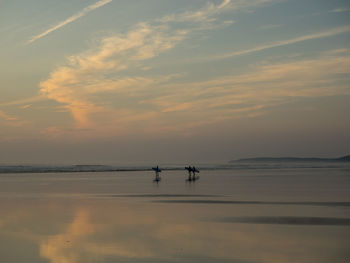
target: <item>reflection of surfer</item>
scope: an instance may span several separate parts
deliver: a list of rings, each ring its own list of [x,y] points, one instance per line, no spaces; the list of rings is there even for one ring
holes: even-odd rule
[[[199,173],[199,169],[198,171],[194,166],[192,167],[193,173],[193,180],[195,180],[199,179],[199,175],[197,178],[195,174],[195,173]]]
[[[192,176],[193,168],[190,166],[184,168],[188,171],[188,179],[186,180],[191,181],[192,181]]]
[[[199,170],[194,167],[189,166],[184,168],[187,170],[188,170],[189,175],[188,177],[188,181],[194,181],[199,178],[197,177],[196,177],[195,173],[199,173]]]
[[[154,167],[151,169],[155,171],[155,177],[154,181],[158,181],[157,182],[161,180],[159,172],[160,174],[161,170],[160,171],[158,164],[157,167]]]
[[[191,181],[192,179],[192,172],[193,170],[191,166],[185,167],[186,170],[188,170],[188,181]]]

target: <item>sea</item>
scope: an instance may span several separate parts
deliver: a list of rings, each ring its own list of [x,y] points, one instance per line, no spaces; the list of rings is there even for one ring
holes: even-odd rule
[[[350,162],[256,162],[252,161],[223,164],[194,164],[199,171],[197,180],[188,180],[187,164],[159,164],[161,180],[157,182],[151,165],[0,165],[0,262],[9,263],[55,263],[126,262],[169,263],[176,262],[255,263],[260,262],[317,263],[350,262]]]

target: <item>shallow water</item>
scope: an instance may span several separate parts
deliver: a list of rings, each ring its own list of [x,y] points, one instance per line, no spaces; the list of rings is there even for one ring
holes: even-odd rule
[[[350,262],[350,170],[348,166],[339,167],[258,169],[207,170],[200,173],[200,181],[186,182],[186,171],[163,171],[161,183],[153,183],[153,173],[148,171],[69,173],[5,173],[0,175],[0,262],[44,262],[61,263],[100,262],[309,262]]]

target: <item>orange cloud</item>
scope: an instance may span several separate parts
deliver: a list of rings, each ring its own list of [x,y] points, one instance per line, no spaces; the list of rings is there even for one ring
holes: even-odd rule
[[[7,121],[13,121],[18,120],[18,118],[13,116],[11,116],[0,110],[0,118],[5,119]]]
[[[70,110],[80,127],[87,127],[90,122],[94,124],[92,133],[107,136],[111,134],[129,133],[138,130],[133,128],[142,123],[143,132],[174,132],[178,133],[184,132],[194,126],[207,125],[233,118],[246,117],[256,117],[266,112],[270,107],[282,104],[288,101],[290,97],[306,97],[329,96],[343,94],[349,94],[349,90],[342,80],[349,75],[350,57],[347,50],[335,52],[328,52],[316,58],[258,65],[251,67],[249,73],[225,76],[206,81],[196,82],[175,83],[171,77],[146,78],[142,77],[128,77],[121,79],[100,79],[88,81],[84,87],[78,79],[75,83],[76,75],[66,77],[64,70],[45,83],[48,95],[56,100],[68,104],[64,107]],[[110,104],[98,104],[96,99],[105,93],[109,96],[116,96],[114,102],[108,97],[104,97],[103,103],[110,102]],[[56,84],[62,79],[62,85],[54,86],[50,84],[52,80]],[[182,78],[175,75],[174,78]]]
[[[89,129],[85,136],[107,136],[138,131],[142,125],[142,133],[166,132],[171,131],[182,132],[193,126],[205,125],[232,118],[255,117],[265,113],[269,107],[284,103],[291,97],[309,97],[348,94],[348,90],[338,76],[349,74],[349,52],[345,50],[332,53],[324,53],[317,58],[275,63],[268,63],[251,66],[245,74],[216,77],[206,81],[181,81],[181,75],[152,75],[143,73],[149,60],[173,48],[187,38],[194,29],[202,29],[201,26],[181,30],[172,28],[172,23],[187,21],[206,21],[210,24],[217,15],[225,11],[262,5],[270,1],[258,0],[243,2],[225,0],[216,5],[210,4],[196,11],[180,13],[147,23],[141,23],[128,32],[103,38],[96,47],[68,58],[66,65],[59,67],[50,74],[49,78],[40,83],[41,95],[60,103],[71,114],[74,121],[71,130]],[[303,41],[333,36],[350,30],[348,25],[326,31],[270,44],[229,54],[221,57],[223,58],[246,54],[269,48],[297,43]],[[64,135],[66,129],[54,125],[42,133],[58,137]]]
[[[141,77],[132,77],[112,79],[105,76],[126,69],[136,61],[148,59],[153,57],[166,50],[171,48],[184,38],[186,33],[185,31],[179,31],[174,34],[168,34],[166,27],[153,27],[142,22],[136,29],[130,32],[125,36],[120,36],[109,37],[102,39],[101,44],[96,50],[88,51],[80,55],[70,57],[67,66],[60,67],[50,74],[50,78],[40,83],[40,92],[48,98],[63,104],[69,109],[77,123],[78,127],[86,127],[91,125],[89,117],[95,113],[99,113],[103,114],[110,111],[102,106],[96,105],[91,98],[97,93],[101,93],[113,91],[118,92],[128,92],[128,88],[133,87],[143,87],[148,86],[158,80],[149,79]],[[115,115],[118,119],[118,112],[114,112]]]

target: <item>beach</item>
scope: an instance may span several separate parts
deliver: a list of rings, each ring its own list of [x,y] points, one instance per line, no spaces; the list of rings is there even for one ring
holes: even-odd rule
[[[69,1],[49,0],[3,0],[0,6],[0,263],[340,263],[350,263],[350,117],[350,29],[350,1],[304,0],[180,0],[79,0]]]
[[[187,171],[178,169],[162,170],[160,183],[153,182],[154,172],[148,171],[46,172],[0,173],[0,255],[2,262],[49,262],[53,263],[108,262],[309,262],[349,262],[350,258],[350,168],[349,164],[309,165],[286,164],[275,166],[250,165],[204,169],[199,173],[200,179],[194,182],[187,182]]]

